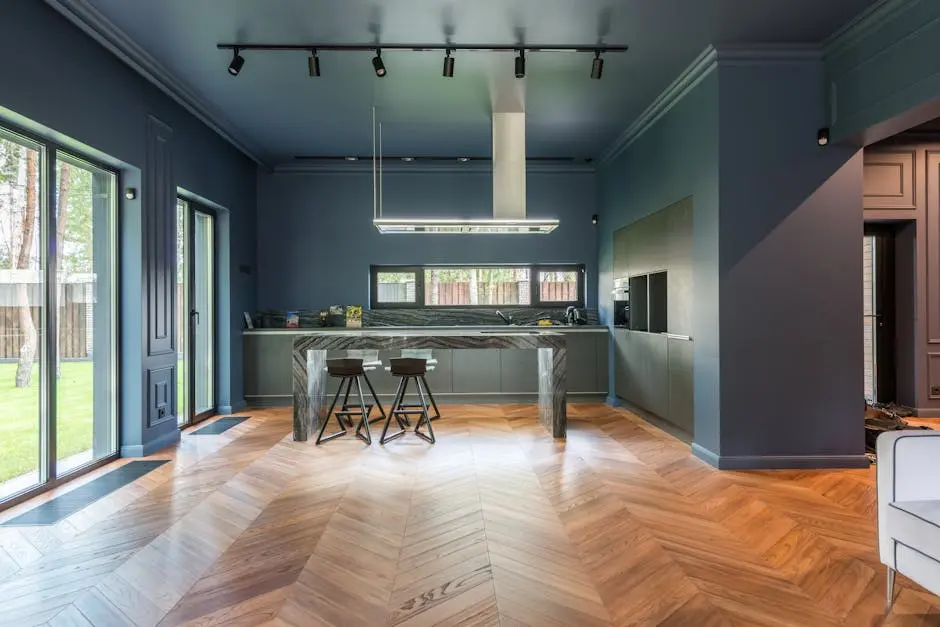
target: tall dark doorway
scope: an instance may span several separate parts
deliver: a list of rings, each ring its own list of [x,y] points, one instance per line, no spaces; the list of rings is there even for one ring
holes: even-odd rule
[[[863,280],[863,290],[865,396],[868,401],[889,402],[896,401],[897,392],[896,385],[896,325],[895,258],[895,226],[891,224],[866,224],[863,242],[864,267]]]

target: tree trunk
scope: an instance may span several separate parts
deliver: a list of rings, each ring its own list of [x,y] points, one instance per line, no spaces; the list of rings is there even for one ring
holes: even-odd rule
[[[477,269],[470,269],[469,288],[469,305],[477,305],[479,294],[478,290]]]
[[[56,235],[55,244],[57,268],[55,274],[57,281],[59,276],[59,269],[64,267],[63,258],[65,251],[65,235],[67,227],[69,214],[70,168],[69,164],[65,162],[60,162],[59,171],[56,220]],[[57,326],[55,335],[56,343],[56,378],[61,377],[61,329]],[[60,311],[65,312],[65,303],[57,303]],[[55,319],[59,321],[59,315]]]
[[[15,269],[25,270],[29,269],[38,210],[38,152],[24,148],[27,157],[26,176],[26,205],[22,215],[21,230],[21,244],[16,260]],[[23,388],[30,385],[35,355],[38,342],[37,331],[32,319],[29,297],[29,284],[20,281],[17,285],[17,295],[19,307],[19,318],[20,328],[23,338],[16,372],[15,383],[16,387]]]

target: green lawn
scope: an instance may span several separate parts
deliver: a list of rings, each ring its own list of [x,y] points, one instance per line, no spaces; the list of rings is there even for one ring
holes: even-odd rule
[[[16,363],[0,363],[0,483],[38,468],[39,452],[39,367],[35,365],[30,388],[15,388]],[[92,361],[77,362],[62,362],[58,384],[57,407],[58,417],[57,436],[58,458],[63,459],[91,448],[93,435],[92,405],[93,391]],[[177,370],[182,377],[182,367]]]

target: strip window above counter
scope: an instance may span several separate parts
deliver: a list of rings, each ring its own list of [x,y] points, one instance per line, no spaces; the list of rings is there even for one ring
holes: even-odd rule
[[[370,304],[372,309],[408,308],[515,307],[585,307],[585,268],[579,264],[541,265],[536,264],[496,265],[462,266],[453,265],[415,266],[370,266]]]

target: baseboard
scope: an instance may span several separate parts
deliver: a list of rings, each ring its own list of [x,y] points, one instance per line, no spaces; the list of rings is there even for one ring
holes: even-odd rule
[[[539,398],[537,393],[515,394],[505,394],[501,393],[483,394],[435,393],[435,400],[440,404],[531,404],[538,403]],[[274,407],[291,406],[293,398],[291,395],[275,395],[253,396],[246,396],[247,405],[253,407]],[[570,393],[567,399],[569,403],[604,403],[608,397],[604,392],[596,393]],[[390,403],[394,398],[394,393],[378,393],[379,399],[384,403]]]
[[[172,431],[143,445],[129,445],[121,447],[121,457],[133,458],[142,457],[146,457],[164,448],[175,445],[180,439],[180,431],[174,428]]]
[[[248,405],[244,399],[242,399],[230,405],[221,405],[217,408],[217,412],[223,415],[232,414],[247,408]]]
[[[721,470],[782,470],[867,468],[871,464],[865,455],[776,456],[722,456],[694,442],[691,449],[695,456],[712,466]]]
[[[720,468],[720,459],[719,455],[697,443],[692,443],[691,450],[693,455],[712,466],[716,468]]]

